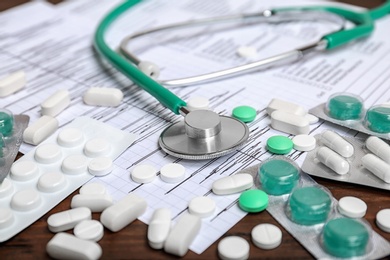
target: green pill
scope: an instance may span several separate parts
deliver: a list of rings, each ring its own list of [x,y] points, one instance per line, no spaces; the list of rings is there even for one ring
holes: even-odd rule
[[[338,218],[330,221],[326,224],[323,230],[323,243],[325,250],[334,256],[341,257],[351,257],[364,255],[366,252],[369,239],[369,232],[366,226],[356,220],[348,218]]]
[[[390,106],[376,106],[369,109],[366,114],[365,123],[368,128],[373,131],[379,133],[389,133],[390,131]]]
[[[246,123],[251,122],[255,119],[257,114],[256,110],[252,107],[248,106],[239,106],[235,108],[234,108],[232,112],[232,116],[235,118],[236,118],[241,121]]]
[[[288,161],[284,159],[270,159],[262,164],[259,169],[259,177],[264,191],[271,195],[281,195],[286,194],[291,192],[294,187],[298,184],[299,178],[299,172],[298,168]]]
[[[11,135],[12,133],[14,124],[14,120],[13,116],[11,112],[5,109],[0,109],[0,134],[1,134],[6,137]]]
[[[321,223],[324,223],[327,219],[331,209],[331,199],[327,192],[317,187],[305,187],[298,189],[294,190],[290,197],[289,201],[290,215],[291,219],[295,222],[302,225],[313,225]]]
[[[247,212],[253,213],[260,212],[266,209],[268,205],[268,196],[264,191],[260,190],[247,190],[240,195],[239,200],[239,207],[243,210]]]
[[[358,97],[350,94],[340,94],[331,97],[328,101],[327,106],[328,112],[330,117],[340,120],[355,120],[360,118],[362,114],[363,110],[363,104],[362,100]]]
[[[273,136],[267,139],[267,150],[271,152],[271,153],[280,154],[288,154],[293,148],[293,141],[287,137],[276,135],[278,136]]]

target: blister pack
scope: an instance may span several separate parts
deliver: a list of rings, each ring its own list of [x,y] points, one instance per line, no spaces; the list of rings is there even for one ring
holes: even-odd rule
[[[295,162],[288,158],[283,156],[275,156],[257,165],[253,166],[241,171],[240,173],[249,173],[255,178],[255,188],[263,190],[268,190],[269,200],[267,211],[295,238],[317,259],[376,259],[384,257],[390,254],[390,243],[378,234],[374,232],[368,223],[363,219],[345,217],[339,212],[337,207],[338,201],[334,198],[329,190],[318,184],[305,173],[301,171]],[[270,192],[267,186],[271,180],[273,183],[274,191]],[[287,169],[288,174],[278,170],[283,169]],[[264,173],[273,172],[269,174],[264,179]],[[298,178],[295,177],[298,171]]]
[[[100,165],[100,158],[108,158],[113,161],[117,157],[132,144],[136,136],[87,117],[79,117],[59,131],[58,134],[53,135],[13,164],[9,173],[0,186],[0,242],[7,240],[34,222],[74,191],[96,175],[96,165]]]

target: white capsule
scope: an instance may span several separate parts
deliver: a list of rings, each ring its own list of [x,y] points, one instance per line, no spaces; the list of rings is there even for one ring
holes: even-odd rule
[[[149,244],[152,248],[157,249],[162,249],[170,231],[171,225],[171,213],[169,209],[165,208],[161,208],[155,210],[149,223],[147,236],[148,238]]]
[[[44,115],[52,116],[53,117],[57,115],[70,105],[70,96],[68,90],[59,90],[49,97],[44,101],[41,104],[41,114]]]
[[[34,145],[38,145],[40,143],[52,134],[58,129],[58,123],[57,119],[49,116],[42,116],[42,117],[38,119],[38,120],[24,130],[23,137],[24,142]]]
[[[0,79],[0,97],[4,97],[14,93],[26,85],[26,75],[24,71],[19,71],[9,75],[4,78]]]
[[[100,195],[98,194],[79,194],[74,196],[73,195],[71,202],[71,208],[85,207],[89,208],[92,212],[101,212],[113,204],[112,197],[107,194]]]
[[[92,87],[87,90],[84,94],[83,99],[84,103],[88,105],[95,106],[115,107],[119,105],[122,101],[123,99],[123,92],[120,90],[116,88],[104,88]]]
[[[271,125],[273,129],[281,131],[287,133],[296,135],[303,134],[309,134],[310,130],[309,122],[307,118],[303,116],[293,114],[279,110],[277,110],[271,113]]]
[[[363,156],[361,160],[364,167],[366,168],[375,175],[382,180],[387,183],[390,183],[390,165],[376,156],[372,154],[365,154],[367,155]]]
[[[381,139],[375,136],[370,136],[366,141],[366,146],[368,150],[369,150],[387,163],[389,163],[390,165],[390,146],[385,142]]]
[[[221,195],[226,195],[235,193],[243,191],[252,187],[254,183],[253,178],[250,174],[244,173],[242,174],[236,174],[231,176],[227,176],[219,179],[215,181],[212,185],[212,190],[214,194]]]
[[[318,149],[317,153],[317,157],[319,161],[340,175],[343,175],[348,173],[350,167],[348,162],[342,157],[327,147],[322,147]]]
[[[354,153],[354,148],[352,145],[339,135],[333,131],[327,130],[321,134],[321,141],[324,145],[328,147],[342,156],[346,158],[351,157]]]
[[[301,116],[305,116],[307,113],[307,111],[301,106],[293,103],[278,99],[275,98],[271,100],[266,109],[268,115],[271,116],[271,115],[274,111],[278,110],[282,111]]]
[[[85,207],[78,207],[80,208],[76,208],[56,213],[51,215],[47,220],[49,230],[54,233],[63,231],[71,229],[75,227],[75,225],[84,220],[91,219],[91,210]]]

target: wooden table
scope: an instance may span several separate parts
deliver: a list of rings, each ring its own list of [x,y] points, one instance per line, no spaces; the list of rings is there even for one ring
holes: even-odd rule
[[[147,231],[147,225],[137,220],[119,232],[115,233],[105,230],[105,235],[99,242],[103,250],[103,259],[171,259],[176,257],[167,254],[160,250],[152,250],[148,245],[146,237]],[[0,259],[48,259],[45,248],[49,240],[53,237],[53,233],[49,232],[47,225],[47,218],[54,213],[69,209],[71,197],[79,192],[75,192],[63,201],[32,225],[8,241],[0,244]],[[262,223],[271,223],[281,227],[283,234],[283,240],[281,245],[277,249],[271,250],[263,250],[256,247],[251,242],[250,255],[251,260],[260,258],[269,259],[309,259],[313,258],[287,231],[272,218],[268,212],[265,211],[258,214],[249,214],[226,233],[223,237],[228,236],[237,235],[242,237],[249,241],[251,240],[250,232],[255,225]],[[385,233],[378,228],[375,223],[375,217],[377,212],[384,208],[390,208],[390,192],[386,191],[362,186],[343,183],[318,178],[314,178],[318,183],[327,187],[332,193],[335,198],[339,199],[344,196],[355,196],[364,200],[368,204],[368,209],[365,218],[371,225],[374,230],[388,240],[390,240],[390,233]],[[189,250],[185,258],[190,259],[217,259],[217,241],[202,254],[198,255]],[[378,0],[364,0],[366,1],[345,0],[345,2],[366,7],[373,7],[378,5],[382,2]],[[5,10],[11,7],[27,2],[27,0],[0,0],[0,10]],[[94,213],[92,219],[99,219],[99,214]],[[48,2],[57,3],[62,0],[52,0]]]

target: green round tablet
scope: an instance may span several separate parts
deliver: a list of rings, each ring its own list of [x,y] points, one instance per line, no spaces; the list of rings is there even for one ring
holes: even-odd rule
[[[278,154],[288,154],[293,148],[293,141],[287,137],[283,136],[276,135],[269,138],[268,137],[267,144],[267,150],[273,153]]]
[[[1,134],[6,137],[12,134],[12,132],[14,124],[14,120],[13,116],[11,112],[5,109],[0,109],[0,134]]]
[[[338,218],[330,221],[324,226],[323,233],[323,243],[325,250],[334,256],[341,257],[351,257],[364,255],[366,252],[369,239],[369,232],[365,225],[358,221],[353,219],[347,218]]]
[[[248,190],[242,193],[239,198],[239,207],[244,211],[253,213],[260,212],[266,209],[268,205],[268,196],[264,191],[255,189],[253,190]]]
[[[243,122],[247,123],[248,122],[252,122],[255,118],[257,114],[256,110],[252,107],[248,106],[237,106],[239,107],[234,108],[232,112],[232,116]]]
[[[374,106],[367,111],[365,121],[366,126],[371,130],[378,133],[390,133],[390,106]]]
[[[361,99],[357,96],[350,94],[338,94],[333,96],[328,100],[327,104],[327,108],[329,115],[333,118],[340,120],[355,120],[360,118],[362,114],[363,110],[363,103]]]

